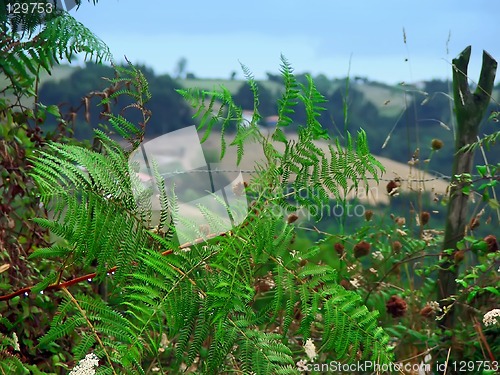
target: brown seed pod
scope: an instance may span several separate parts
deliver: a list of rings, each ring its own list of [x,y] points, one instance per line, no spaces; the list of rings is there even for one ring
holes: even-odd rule
[[[454,253],[454,260],[457,264],[461,262],[462,262],[465,257],[465,250],[459,250]]]
[[[403,217],[399,217],[395,218],[395,220],[396,224],[400,227],[404,226],[406,223],[406,219]]]
[[[444,144],[442,140],[438,139],[433,139],[431,143],[431,146],[433,150],[438,150],[442,148]]]
[[[355,245],[354,248],[354,256],[357,258],[368,255],[369,254],[371,245],[367,242],[365,241],[361,241]]]
[[[387,312],[393,316],[395,318],[404,316],[406,312],[407,308],[407,304],[401,297],[394,295],[387,301],[386,306],[386,308]]]
[[[370,221],[373,215],[373,211],[372,210],[369,210],[365,211],[365,219],[366,221]]]
[[[343,279],[340,281],[340,285],[346,289],[346,290],[350,290],[352,289],[352,285],[348,280],[344,279]]]
[[[494,252],[499,250],[499,247],[497,239],[494,235],[489,235],[485,237],[484,240],[487,244],[487,248],[488,252]]]
[[[426,211],[425,211],[421,213],[420,218],[420,223],[423,227],[424,226],[429,222],[430,217],[430,213]]]
[[[392,196],[398,193],[398,189],[399,185],[396,181],[392,180],[391,180],[386,186],[387,193],[391,196]]]
[[[400,241],[394,241],[392,244],[392,249],[395,254],[399,254],[402,248],[402,245]]]
[[[344,246],[343,244],[339,243],[335,243],[334,248],[337,253],[340,257],[343,256],[345,247]]]
[[[470,231],[471,230],[473,230],[480,226],[480,221],[478,217],[473,217],[475,218],[472,218],[469,224]]]
[[[287,223],[290,224],[294,223],[299,218],[297,214],[296,213],[292,213],[290,214],[289,214],[287,219]]]
[[[427,305],[425,307],[420,310],[420,315],[426,318],[432,318],[435,316],[435,312],[433,308],[431,306]]]

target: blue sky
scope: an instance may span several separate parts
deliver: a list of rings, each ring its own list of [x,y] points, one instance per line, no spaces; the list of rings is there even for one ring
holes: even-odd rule
[[[310,0],[306,1],[256,0],[246,2],[231,0],[206,1],[132,0],[100,0],[96,6],[83,2],[79,10],[70,12],[105,41],[118,61],[122,61],[125,54],[133,63],[143,63],[153,68],[157,74],[174,73],[178,61],[183,57],[187,59],[187,71],[204,78],[228,78],[233,70],[239,73],[236,77],[242,77],[239,61],[247,65],[258,79],[266,77],[265,72],[278,73],[281,52],[285,55],[297,72],[323,73],[330,78],[344,78],[350,70],[350,76],[361,76],[390,84],[451,77],[451,60],[468,45],[472,45],[472,55],[469,74],[474,81],[478,78],[483,48],[500,61],[500,24],[494,0]],[[407,36],[404,44],[403,27]]]

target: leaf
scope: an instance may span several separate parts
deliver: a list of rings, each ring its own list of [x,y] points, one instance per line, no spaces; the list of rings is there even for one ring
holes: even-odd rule
[[[483,166],[485,165],[481,166],[476,166],[477,169],[479,174],[482,176],[480,177],[485,177],[487,173],[487,166]]]
[[[59,108],[57,105],[49,105],[48,107],[47,105],[46,111],[54,116],[59,117],[60,117],[60,113]]]

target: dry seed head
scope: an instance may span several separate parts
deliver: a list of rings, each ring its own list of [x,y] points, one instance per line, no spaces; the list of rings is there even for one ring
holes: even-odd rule
[[[420,218],[420,223],[423,227],[424,226],[429,222],[430,217],[430,213],[426,211],[425,211],[421,213]]]
[[[373,211],[372,210],[369,210],[365,211],[365,219],[366,221],[370,221],[373,215]]]
[[[386,186],[387,193],[391,196],[393,196],[397,194],[398,192],[399,184],[395,180],[391,180]]]
[[[494,235],[489,235],[485,237],[484,240],[487,244],[487,249],[489,253],[494,252],[499,250],[499,247],[497,239]]]
[[[287,223],[290,224],[294,223],[298,218],[298,215],[296,213],[292,213],[290,214],[289,214],[287,219]]]
[[[402,245],[400,241],[394,241],[392,244],[392,249],[394,253],[399,254],[402,248]]]
[[[337,253],[340,257],[343,256],[344,252],[344,245],[340,243],[335,243],[334,248]]]
[[[431,146],[433,150],[440,150],[442,148],[444,144],[442,140],[438,139],[433,139],[431,143]]]
[[[473,230],[480,226],[480,221],[478,217],[473,217],[475,218],[472,218],[469,224],[470,231],[471,230]]]
[[[386,308],[387,312],[393,316],[395,318],[404,316],[406,312],[407,308],[407,304],[401,297],[394,295],[393,295],[386,304]]]
[[[425,307],[420,310],[420,315],[426,318],[430,318],[434,317],[435,313],[434,309],[431,306],[427,305]]]
[[[457,264],[461,262],[462,262],[465,257],[465,250],[459,250],[454,253],[454,260]]]
[[[365,241],[361,241],[355,245],[354,248],[354,256],[357,258],[368,255],[369,254],[371,245],[367,242]]]

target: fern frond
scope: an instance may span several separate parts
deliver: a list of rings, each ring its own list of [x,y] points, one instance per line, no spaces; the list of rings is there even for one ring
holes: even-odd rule
[[[306,110],[307,120],[307,126],[310,130],[312,134],[312,139],[314,140],[322,138],[325,139],[329,139],[327,131],[323,128],[318,120],[322,111],[327,109],[321,104],[328,102],[321,93],[317,89],[310,75],[305,75],[308,83],[307,86],[303,85],[300,85],[302,93],[298,96],[304,104]]]
[[[50,17],[44,24],[42,31],[32,39],[27,41],[19,40],[4,29],[0,27],[0,52],[3,57],[0,63],[0,71],[6,75],[16,89],[23,93],[33,95],[31,88],[35,78],[39,76],[41,69],[50,73],[54,65],[64,58],[70,61],[77,54],[85,52],[85,60],[89,59],[98,63],[112,60],[112,56],[107,46],[87,28],[66,12],[62,12],[56,17]]]
[[[361,305],[361,297],[357,294],[346,290],[339,285],[335,285],[323,290],[323,295],[326,299],[325,307],[326,311],[325,315],[323,337],[323,341],[321,350],[334,350],[338,358],[349,360],[356,358],[356,354],[360,349],[362,354],[362,359],[368,359],[378,361],[381,363],[389,363],[391,359],[391,354],[386,349],[389,337],[377,324],[377,312],[369,312],[365,306]]]
[[[283,78],[284,86],[285,90],[282,97],[278,103],[278,117],[277,128],[291,125],[292,120],[289,116],[294,113],[294,108],[297,104],[299,95],[298,84],[293,73],[293,69],[287,59],[281,54],[281,64],[280,71]]]

